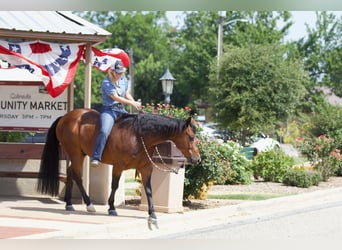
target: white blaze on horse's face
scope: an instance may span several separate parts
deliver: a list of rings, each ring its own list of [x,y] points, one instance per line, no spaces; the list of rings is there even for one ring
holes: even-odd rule
[[[178,148],[188,160],[191,164],[198,164],[201,160],[200,153],[198,147],[199,140],[196,136],[196,129],[192,118],[189,118],[186,122],[186,127],[183,132],[183,136],[179,137],[175,142]]]
[[[188,146],[190,156],[189,158],[192,164],[199,164],[201,160],[198,146],[199,142],[199,139],[197,138],[192,125],[190,124],[187,129],[186,132],[188,136],[189,139]]]

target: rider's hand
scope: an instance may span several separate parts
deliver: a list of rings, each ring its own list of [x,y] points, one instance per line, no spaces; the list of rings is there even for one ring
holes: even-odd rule
[[[142,108],[141,102],[137,101],[135,101],[134,100],[133,105],[139,112],[140,110],[141,112]]]

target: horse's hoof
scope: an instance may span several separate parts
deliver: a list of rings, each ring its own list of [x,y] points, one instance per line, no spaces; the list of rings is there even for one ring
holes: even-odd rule
[[[117,210],[108,210],[108,214],[111,216],[117,216],[118,215],[116,211]]]
[[[65,208],[66,211],[75,211],[74,207],[72,206],[74,205],[66,205]]]
[[[153,230],[152,226],[154,225],[156,228],[157,229],[159,229],[157,221],[157,219],[150,216],[148,218],[148,226],[150,230]]]
[[[96,210],[94,206],[92,205],[94,204],[91,204],[87,206],[87,212],[96,212]]]

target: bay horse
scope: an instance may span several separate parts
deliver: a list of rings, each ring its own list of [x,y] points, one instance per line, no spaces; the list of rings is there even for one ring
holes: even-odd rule
[[[117,215],[114,204],[115,194],[118,187],[121,175],[124,170],[135,168],[140,173],[148,204],[148,219],[149,225],[153,224],[157,226],[157,219],[154,208],[152,199],[151,178],[153,167],[153,163],[151,157],[157,145],[167,140],[171,140],[187,159],[193,164],[198,164],[200,160],[199,150],[197,146],[198,140],[196,137],[196,127],[191,116],[185,121],[160,115],[143,113],[141,114],[125,114],[117,119],[113,127],[102,156],[102,163],[113,165],[112,174],[111,192],[108,201],[109,208],[108,211],[109,215]],[[59,191],[59,147],[61,146],[69,157],[70,164],[67,170],[66,186],[64,200],[66,203],[65,209],[70,211],[74,210],[71,199],[73,183],[74,180],[80,191],[88,212],[95,212],[95,209],[91,201],[82,184],[82,172],[83,162],[86,155],[90,156],[93,150],[96,137],[99,131],[99,112],[91,109],[75,109],[56,119],[48,130],[46,142],[42,154],[38,180],[37,191],[41,193],[53,196],[57,196]]]

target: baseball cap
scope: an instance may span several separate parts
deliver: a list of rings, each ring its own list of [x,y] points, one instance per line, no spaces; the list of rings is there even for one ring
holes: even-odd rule
[[[111,68],[117,73],[124,73],[126,70],[123,65],[121,61],[117,60]]]

